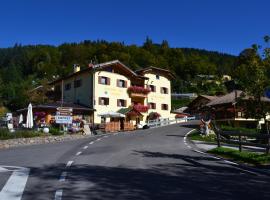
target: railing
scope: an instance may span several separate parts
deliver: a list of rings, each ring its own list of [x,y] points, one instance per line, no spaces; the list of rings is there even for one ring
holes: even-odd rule
[[[160,127],[170,125],[170,124],[181,123],[186,122],[191,120],[195,120],[195,117],[184,117],[182,118],[172,118],[174,119],[166,118],[161,118],[154,120],[148,120],[147,125],[152,128]]]
[[[217,146],[220,147],[222,143],[233,144],[237,144],[240,152],[241,150],[242,152],[242,147],[245,146],[250,146],[264,148],[266,153],[269,154],[270,150],[270,134],[254,133],[246,133],[242,131],[223,131],[215,124],[213,124],[214,130],[216,134],[217,138]]]
[[[134,105],[133,108],[139,112],[147,112],[149,108],[150,107],[140,104],[136,104],[138,105]]]
[[[127,91],[131,97],[147,97],[147,96],[150,91],[148,88],[146,88],[139,86],[130,86],[127,90]]]

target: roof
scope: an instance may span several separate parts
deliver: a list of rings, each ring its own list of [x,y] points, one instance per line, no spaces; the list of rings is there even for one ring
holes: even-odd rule
[[[217,98],[217,96],[203,95],[198,95],[202,97],[203,97],[212,101],[213,100]]]
[[[180,114],[181,112],[181,114],[185,112],[186,109],[187,111],[188,107],[187,106],[181,107],[171,112],[174,113]]]
[[[148,66],[150,67],[147,67],[143,69],[136,70],[136,73],[139,74],[145,74],[146,72],[157,71],[167,74],[169,77],[169,78],[173,79],[171,78],[175,78],[175,75],[169,70],[156,67],[152,66]]]
[[[229,93],[223,96],[218,97],[214,99],[207,104],[207,106],[213,106],[223,104],[228,104],[232,103],[231,104],[236,102],[236,98],[239,98],[243,93],[244,92],[240,90],[236,90],[234,91]]]
[[[139,78],[143,78],[137,74],[132,70],[128,67],[118,60],[114,60],[112,61],[106,62],[94,65],[92,67],[88,67],[77,72],[73,73],[70,74],[64,77],[58,79],[50,83],[51,84],[53,84],[66,79],[88,72],[89,73],[96,71],[98,71],[110,66],[115,65],[121,66],[124,69],[126,74],[128,74],[128,72],[131,76]]]
[[[248,100],[254,98],[251,96],[245,96],[245,93],[243,91],[239,90],[235,90],[235,91],[229,93],[223,96],[218,97],[208,103],[206,106],[214,106],[224,104],[232,104],[237,102],[237,98],[243,97],[244,100]],[[261,100],[265,102],[270,102],[270,99],[265,97],[262,97]]]
[[[142,114],[138,111],[131,107],[127,108],[122,108],[117,111],[117,112],[125,115],[130,112],[133,111],[134,111],[140,116],[142,116]]]
[[[59,107],[69,107],[75,109],[73,110],[89,111],[94,111],[96,110],[89,107],[77,104],[66,102],[60,103],[62,102],[50,102],[52,103],[47,103],[43,104],[33,105],[32,108],[34,108],[55,109]],[[17,112],[21,112],[26,110],[29,108],[25,108],[17,110]]]

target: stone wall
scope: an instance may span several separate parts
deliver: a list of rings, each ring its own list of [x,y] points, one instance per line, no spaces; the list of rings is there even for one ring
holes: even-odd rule
[[[40,144],[53,143],[66,141],[84,138],[88,138],[92,136],[91,135],[73,134],[72,135],[68,134],[67,135],[55,136],[45,136],[29,138],[7,139],[9,140],[0,140],[0,149],[4,149],[14,147],[29,145]]]

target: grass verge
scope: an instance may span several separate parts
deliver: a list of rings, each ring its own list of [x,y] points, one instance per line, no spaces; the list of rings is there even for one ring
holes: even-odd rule
[[[215,134],[211,134],[207,136],[201,135],[199,131],[197,130],[188,135],[188,138],[192,140],[202,141],[209,142],[213,143],[216,142],[216,136]]]
[[[270,164],[270,155],[244,151],[240,152],[239,151],[234,149],[221,147],[218,147],[208,151],[208,153],[209,153],[220,156],[225,158],[230,159],[241,162],[242,163],[246,163],[254,165],[265,165]]]

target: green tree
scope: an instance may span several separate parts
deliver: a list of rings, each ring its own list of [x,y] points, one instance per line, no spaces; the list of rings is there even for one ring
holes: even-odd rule
[[[237,64],[235,72],[235,77],[242,87],[246,95],[250,100],[246,104],[246,115],[254,117],[258,119],[265,118],[267,133],[269,134],[268,122],[265,117],[270,113],[270,108],[269,103],[265,102],[263,98],[265,94],[266,89],[270,87],[270,80],[267,72],[269,69],[269,62],[270,56],[268,47],[263,48],[262,46],[254,45],[250,48],[246,49],[240,53],[239,58],[238,56]],[[269,42],[268,37],[265,37],[265,43]]]

